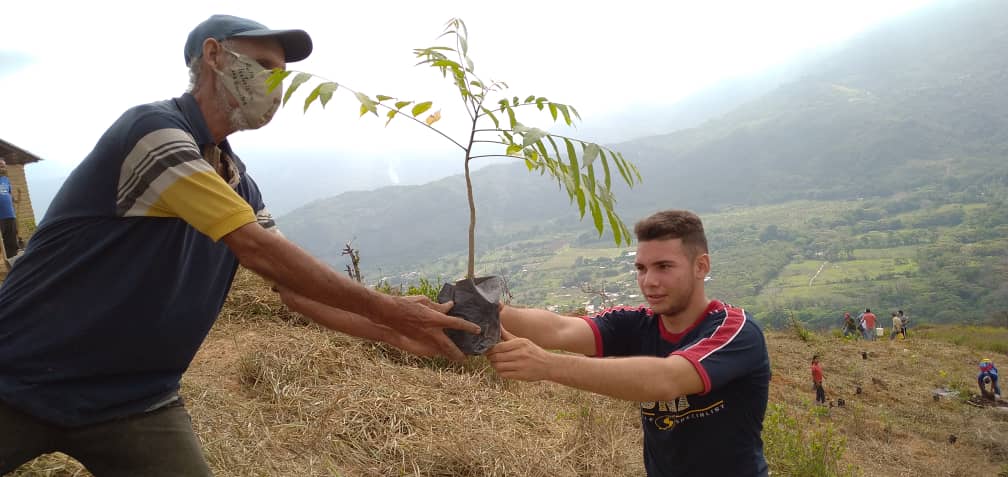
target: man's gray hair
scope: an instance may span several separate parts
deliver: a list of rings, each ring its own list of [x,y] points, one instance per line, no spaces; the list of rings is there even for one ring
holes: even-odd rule
[[[187,90],[188,93],[195,94],[201,75],[203,58],[202,53],[198,57],[193,58],[189,66],[189,84]],[[232,41],[229,39],[220,40],[220,44],[224,47],[230,49]]]

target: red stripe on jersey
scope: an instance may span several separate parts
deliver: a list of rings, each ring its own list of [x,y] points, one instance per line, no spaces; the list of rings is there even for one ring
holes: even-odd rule
[[[594,335],[595,341],[595,347],[596,351],[594,357],[603,357],[603,344],[601,334],[596,323],[589,317],[585,316],[580,317],[586,321],[592,330]]]
[[[725,307],[726,316],[722,322],[710,337],[702,339],[688,348],[679,351],[682,353],[691,356],[698,362],[702,362],[706,357],[720,349],[732,341],[738,334],[741,330],[746,320],[744,311],[738,308]]]

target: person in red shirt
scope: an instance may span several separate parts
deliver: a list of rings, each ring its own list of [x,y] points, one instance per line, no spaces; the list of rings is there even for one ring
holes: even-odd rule
[[[865,331],[867,339],[873,341],[877,338],[876,325],[876,316],[867,307],[866,310],[862,317],[865,324]]]
[[[816,393],[816,401],[817,405],[824,405],[826,404],[824,387],[822,386],[823,372],[819,360],[819,355],[814,355],[812,359],[811,370],[814,386]]]

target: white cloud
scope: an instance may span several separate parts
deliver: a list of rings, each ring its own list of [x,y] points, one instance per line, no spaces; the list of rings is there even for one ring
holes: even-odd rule
[[[519,97],[532,93],[576,105],[586,120],[629,106],[649,102],[671,102],[718,79],[756,70],[782,61],[803,50],[845,38],[868,25],[928,2],[924,0],[871,1],[739,0],[653,2],[633,0],[602,4],[517,0],[500,4],[457,0],[438,2],[392,1],[366,2],[235,2],[185,0],[167,3],[95,1],[87,2],[15,2],[4,6],[4,28],[0,30],[0,49],[29,56],[31,63],[0,77],[0,89],[6,92],[0,127],[4,139],[69,167],[80,161],[111,122],[132,105],[173,97],[184,91],[188,79],[181,52],[189,29],[213,13],[229,13],[255,19],[275,28],[304,28],[314,37],[315,53],[291,68],[313,72],[367,92],[433,100],[443,108],[441,126],[467,128],[451,86],[432,70],[413,66],[412,48],[432,45],[446,19],[460,15],[470,27],[470,49],[479,74],[507,81]],[[282,110],[266,129],[235,135],[236,146],[291,151],[338,151],[345,154],[426,152],[452,154],[453,145],[405,121],[395,121],[386,129],[382,118],[357,118],[355,100],[338,92],[330,106],[303,114],[296,105]]]

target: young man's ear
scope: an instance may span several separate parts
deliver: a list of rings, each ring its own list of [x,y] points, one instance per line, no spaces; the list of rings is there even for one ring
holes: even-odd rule
[[[709,254],[704,253],[695,258],[694,265],[698,278],[702,279],[709,275],[711,269],[710,264],[710,259]]]

